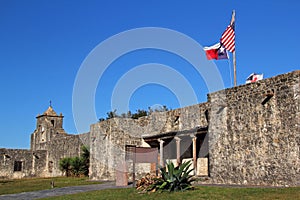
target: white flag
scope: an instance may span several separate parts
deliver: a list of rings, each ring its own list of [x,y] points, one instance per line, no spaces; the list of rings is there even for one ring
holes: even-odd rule
[[[246,81],[246,83],[250,83],[258,81],[263,79],[263,74],[259,74],[253,73],[251,74],[250,74]]]

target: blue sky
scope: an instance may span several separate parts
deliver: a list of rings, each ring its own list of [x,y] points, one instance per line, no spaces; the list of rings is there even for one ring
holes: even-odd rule
[[[136,0],[123,1],[119,0],[103,1],[29,0],[25,1],[17,0],[0,0],[0,76],[1,98],[0,148],[29,148],[30,134],[34,131],[36,124],[35,117],[46,110],[51,99],[53,107],[58,113],[62,112],[64,116],[64,129],[69,133],[78,133],[73,119],[72,104],[72,97],[76,76],[82,64],[92,50],[102,42],[119,33],[132,29],[146,27],[158,27],[170,29],[181,33],[193,39],[203,46],[213,45],[217,42],[230,21],[232,9],[236,9],[236,37],[237,79],[238,85],[244,84],[246,78],[251,72],[263,73],[265,78],[299,69],[300,4],[298,0],[272,0],[239,2],[218,0],[212,1],[200,1],[196,0],[184,1],[167,0],[163,1],[155,0],[150,1]],[[103,74],[95,92],[95,111],[98,118],[106,117],[106,112],[112,110],[111,99],[114,88],[123,75],[137,66],[149,63],[159,63],[170,67],[183,76],[189,82],[197,97],[197,102],[205,102],[208,90],[203,78],[193,67],[189,62],[172,53],[155,49],[146,49],[131,52],[121,56],[112,63]],[[158,84],[146,84],[134,91],[129,100],[129,109],[135,112],[138,108],[145,109],[154,105],[165,105],[170,108],[177,108],[181,106],[177,95],[171,90]],[[233,87],[231,63],[225,60],[210,61],[216,65],[221,75],[225,88]],[[145,78],[148,74],[143,74],[139,79]],[[99,59],[103,59],[106,55],[99,55]]]

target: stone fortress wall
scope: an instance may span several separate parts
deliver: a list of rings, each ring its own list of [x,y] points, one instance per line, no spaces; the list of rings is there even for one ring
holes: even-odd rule
[[[149,147],[160,147],[159,139],[164,139],[163,147],[164,159],[173,159],[177,143],[169,138],[180,136],[181,140],[180,154],[185,155],[191,155],[192,138],[197,136],[197,158],[208,158],[208,177],[212,183],[231,184],[289,186],[300,185],[300,133],[299,129],[300,101],[300,70],[262,80],[257,82],[223,90],[208,94],[207,102],[165,112],[159,112],[137,119],[115,118],[92,124],[89,133],[74,135],[66,134],[62,128],[62,115],[57,115],[50,110],[37,118],[37,128],[31,138],[31,150],[22,150],[0,149],[0,177],[13,178],[17,177],[36,176],[44,177],[62,175],[58,167],[59,159],[69,156],[78,156],[82,145],[90,146],[90,180],[115,180],[116,171],[125,159],[125,146],[130,145]],[[153,171],[153,167],[149,164],[138,164],[136,173],[143,173]],[[23,165],[22,171],[14,171],[14,161],[22,161]]]
[[[91,125],[91,171],[90,178],[96,180],[102,179],[115,180],[115,171],[118,167],[118,163],[125,159],[125,145],[150,146],[142,140],[152,136],[160,139],[172,132],[182,132],[199,127],[207,127],[208,143],[208,173],[212,183],[231,184],[289,186],[300,185],[300,133],[299,128],[300,102],[300,71],[295,71],[290,73],[284,74],[257,82],[243,85],[208,94],[208,101],[204,103],[142,117],[136,120],[119,118],[101,122]],[[169,156],[176,151],[174,144],[173,150],[164,146],[164,152],[169,151]],[[181,148],[187,148],[191,143],[185,146],[181,139]],[[202,157],[200,148],[198,157]]]
[[[208,122],[205,114],[208,107],[207,103],[198,104],[165,112],[155,112],[148,116],[141,117],[137,119],[121,118],[115,118],[100,122],[91,125],[90,133],[91,139],[91,144],[90,149],[91,153],[90,164],[91,164],[90,171],[90,178],[93,180],[115,180],[115,173],[120,163],[124,162],[125,158],[125,149],[126,145],[134,145],[140,147],[151,147],[142,138],[146,136],[152,136],[159,135],[164,133],[180,131],[197,127],[207,126]],[[151,167],[150,164],[137,164],[137,174],[143,174],[151,171]]]
[[[208,95],[208,100],[211,106],[210,116],[209,137],[209,147],[210,175],[215,183],[237,184],[260,185],[300,185],[300,70],[295,72],[284,74],[257,82],[236,87],[213,93]]]

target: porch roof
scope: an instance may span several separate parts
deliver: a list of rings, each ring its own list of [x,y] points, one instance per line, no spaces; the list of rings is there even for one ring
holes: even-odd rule
[[[146,141],[161,139],[171,138],[177,136],[187,136],[193,134],[200,134],[207,133],[208,129],[208,126],[204,126],[204,127],[197,126],[197,127],[191,129],[179,131],[173,131],[161,133],[153,135],[147,134],[142,135],[142,138]]]

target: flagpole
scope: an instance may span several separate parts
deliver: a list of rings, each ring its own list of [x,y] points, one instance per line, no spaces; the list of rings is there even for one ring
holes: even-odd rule
[[[234,86],[237,86],[237,82],[236,71],[236,52],[234,49],[233,56],[233,66],[234,70],[233,68],[234,76]],[[232,13],[231,26],[234,22],[235,24],[235,10],[233,10]]]
[[[233,68],[234,74],[234,86],[237,86],[236,73],[236,55],[234,50],[233,55],[233,66],[234,70]]]

